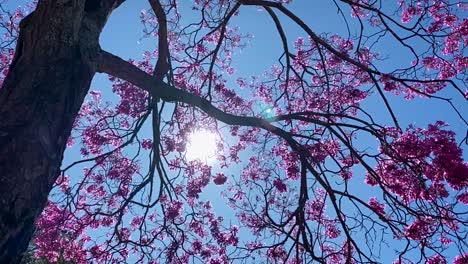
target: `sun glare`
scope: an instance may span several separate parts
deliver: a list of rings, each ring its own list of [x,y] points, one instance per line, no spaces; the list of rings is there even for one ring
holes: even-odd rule
[[[192,133],[189,137],[186,152],[186,156],[188,160],[199,160],[203,162],[210,162],[214,160],[216,155],[216,151],[218,139],[218,137],[216,134],[206,130],[197,130]]]

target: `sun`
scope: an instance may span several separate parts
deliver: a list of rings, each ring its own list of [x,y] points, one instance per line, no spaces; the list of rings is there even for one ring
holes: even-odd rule
[[[189,136],[186,151],[186,158],[189,160],[199,160],[206,163],[210,162],[214,160],[216,155],[217,144],[219,140],[218,136],[214,133],[207,130],[196,130]]]

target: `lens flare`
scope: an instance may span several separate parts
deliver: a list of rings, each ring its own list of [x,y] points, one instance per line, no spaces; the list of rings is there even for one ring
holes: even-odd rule
[[[196,130],[189,136],[186,151],[186,158],[189,160],[199,160],[207,163],[212,161],[215,159],[216,155],[217,144],[219,139],[216,134],[206,130]]]

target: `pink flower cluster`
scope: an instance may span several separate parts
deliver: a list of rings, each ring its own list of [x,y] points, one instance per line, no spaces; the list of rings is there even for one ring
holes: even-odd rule
[[[425,129],[411,127],[404,133],[402,133],[397,136],[391,135],[394,140],[392,143],[381,146],[381,152],[388,157],[380,160],[376,170],[378,173],[379,180],[386,188],[402,197],[407,203],[416,199],[432,200],[439,197],[446,198],[449,194],[444,183],[445,181],[450,187],[456,190],[466,189],[468,186],[468,164],[462,159],[462,152],[455,140],[453,132],[444,129],[445,124],[440,121],[433,125],[430,125]],[[378,184],[376,180],[368,174],[367,182],[372,185]],[[430,185],[426,186],[420,181],[423,179],[429,181]]]

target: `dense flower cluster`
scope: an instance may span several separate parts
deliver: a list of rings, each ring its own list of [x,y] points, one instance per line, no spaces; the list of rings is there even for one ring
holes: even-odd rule
[[[410,127],[405,133],[400,133],[388,135],[393,138],[393,142],[381,146],[381,152],[386,155],[379,163],[376,169],[378,171],[379,179],[372,179],[376,176],[368,176],[367,182],[372,185],[381,183],[391,191],[402,197],[404,201],[409,202],[418,199],[433,200],[439,198],[445,198],[449,196],[449,193],[444,182],[447,182],[450,187],[456,190],[462,190],[468,188],[468,164],[463,160],[462,151],[455,141],[454,132],[443,129],[447,125],[440,121],[433,125],[429,125],[427,129]]]

